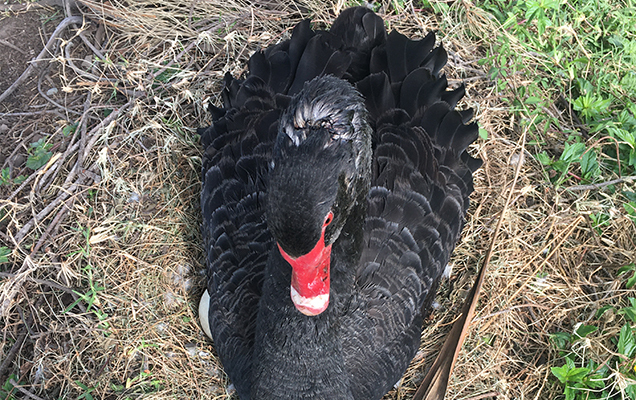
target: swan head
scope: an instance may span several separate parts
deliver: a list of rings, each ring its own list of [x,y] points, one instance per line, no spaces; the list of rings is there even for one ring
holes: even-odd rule
[[[371,154],[371,129],[367,121],[367,112],[362,98],[352,85],[345,81],[331,76],[322,76],[312,80],[292,99],[286,111],[282,114],[274,150],[273,163],[269,178],[267,208],[267,218],[268,226],[276,241],[279,252],[292,269],[291,292],[292,300],[297,309],[307,315],[318,315],[327,308],[329,300],[331,246],[338,238],[355,204],[360,202],[369,190]]]

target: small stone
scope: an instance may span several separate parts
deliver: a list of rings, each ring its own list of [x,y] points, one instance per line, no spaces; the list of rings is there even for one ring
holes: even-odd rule
[[[89,70],[92,68],[93,64],[93,59],[91,55],[87,55],[82,62],[82,68],[85,70]]]
[[[26,162],[26,158],[24,155],[20,154],[16,154],[10,161],[11,164],[16,168],[21,168]]]
[[[191,343],[185,345],[186,350],[191,357],[195,357],[197,354],[197,349],[195,344]]]
[[[50,88],[47,92],[47,96],[52,96],[58,93],[58,89],[56,88]]]
[[[0,134],[4,134],[8,132],[9,128],[6,124],[1,124],[0,127]]]

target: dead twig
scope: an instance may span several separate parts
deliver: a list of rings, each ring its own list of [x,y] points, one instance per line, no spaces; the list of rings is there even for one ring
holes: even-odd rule
[[[22,112],[4,113],[0,113],[0,118],[9,117],[22,117],[24,116],[31,117],[35,115],[45,114],[52,113],[58,113],[58,111],[56,110],[39,110],[41,111]]]
[[[17,354],[24,341],[26,337],[26,332],[21,332],[18,337],[18,338],[13,345],[0,366],[0,377],[4,375],[8,367],[12,364],[13,360]]]
[[[495,398],[500,395],[498,392],[493,392],[495,391],[491,392],[485,393],[466,399],[467,400],[480,400],[492,397],[493,398]]]
[[[16,273],[14,278],[3,283],[0,287],[0,317],[6,317],[15,297],[20,290],[24,281],[26,280],[31,273],[37,269],[36,265],[32,260],[30,256],[27,256],[24,260],[22,265],[17,273]]]
[[[16,146],[16,147],[8,157],[6,157],[5,161],[3,164],[3,168],[6,167],[9,162],[14,156],[21,148],[24,145],[36,134],[36,132],[32,132],[32,133],[22,140],[20,144]]]
[[[45,219],[48,215],[64,201],[72,195],[73,195],[77,188],[84,184],[86,177],[80,177],[75,183],[65,190],[54,200],[50,204],[37,214],[18,231],[14,238],[15,241],[18,245],[23,240],[30,231],[34,225]]]
[[[36,189],[36,193],[42,190],[46,191],[55,179],[61,170],[61,166],[69,155],[77,149],[77,147],[73,146],[75,140],[80,134],[83,138],[86,134],[86,127],[88,119],[88,113],[90,110],[90,104],[92,96],[90,91],[88,93],[84,105],[84,109],[79,124],[81,129],[76,131],[71,140],[67,148],[67,149],[54,166],[47,171],[42,178]],[[78,153],[78,160],[80,165],[83,164],[83,157],[82,157],[84,146],[80,143],[79,147],[80,149],[80,153]],[[50,174],[54,175],[49,179]]]
[[[65,292],[70,294],[74,294],[76,292],[72,289],[67,287],[50,280],[46,280],[30,277],[32,276],[27,276],[26,279],[32,282],[51,287]],[[0,272],[0,277],[12,278],[16,278],[17,274],[8,273],[4,272]]]
[[[19,48],[11,43],[5,40],[0,39],[0,44],[2,44],[11,48],[21,53],[26,55],[27,53],[23,50]]]
[[[45,400],[40,397],[39,397],[23,388],[12,378],[11,377],[10,382],[15,388],[28,397],[35,400]]]
[[[61,221],[64,216],[72,206],[74,202],[75,197],[73,197],[66,201],[64,205],[65,205],[57,214],[33,249],[31,254],[35,254],[41,247],[47,239],[51,237],[51,232],[58,227]]]
[[[47,72],[48,68],[43,70],[39,77],[38,81],[37,86],[38,91],[42,97],[50,103],[58,108],[64,112],[78,115],[82,114],[70,108],[59,103],[49,97],[42,89],[41,84],[43,79]]]
[[[563,188],[572,191],[580,191],[593,190],[619,183],[630,182],[636,180],[636,176],[627,176],[608,181],[599,183],[584,185],[579,185]]]
[[[50,52],[58,37],[61,33],[68,25],[82,23],[84,18],[80,17],[68,17],[61,21],[49,39],[43,50],[38,55],[29,65],[19,78],[7,89],[0,96],[0,102],[4,101],[11,94],[27,79],[28,79],[36,68],[38,63],[44,59]]]

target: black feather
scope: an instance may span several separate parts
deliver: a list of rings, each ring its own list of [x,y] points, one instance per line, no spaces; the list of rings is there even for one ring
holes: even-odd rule
[[[382,19],[365,7],[345,9],[328,31],[312,31],[308,20],[297,24],[289,39],[253,54],[248,64],[249,71],[244,80],[225,75],[221,107],[209,106],[213,124],[198,130],[204,150],[202,165],[203,186],[201,195],[203,243],[207,254],[208,323],[220,358],[241,399],[380,399],[404,373],[418,348],[423,320],[428,314],[442,273],[460,235],[473,186],[472,173],[482,164],[465,151],[479,134],[470,110],[453,110],[465,92],[463,85],[451,92],[441,70],[448,58],[445,49],[435,46],[435,34],[413,41],[394,31],[387,36]],[[290,299],[291,267],[280,253],[277,244],[295,258],[311,250],[321,236],[331,245],[329,305],[321,314],[309,318],[298,311]],[[329,226],[323,227],[327,213],[332,215]]]

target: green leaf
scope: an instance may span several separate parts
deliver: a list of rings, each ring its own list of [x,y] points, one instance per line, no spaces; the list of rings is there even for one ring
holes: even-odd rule
[[[582,367],[580,368],[574,368],[570,370],[567,374],[567,380],[570,382],[582,382],[585,377],[589,374],[590,370],[587,368]]]
[[[626,307],[621,309],[616,313],[620,315],[625,315],[634,322],[636,322],[636,306],[632,305],[631,307]]]
[[[77,127],[78,127],[78,123],[77,122],[66,126],[62,129],[62,133],[64,137],[68,137],[71,134],[75,132]]]
[[[582,367],[578,368],[574,367],[574,362],[566,357],[566,364],[561,367],[551,367],[551,371],[554,376],[562,383],[566,384],[575,383],[581,383],[585,377],[590,373],[590,369]]]
[[[560,160],[571,163],[571,162],[578,161],[581,156],[585,150],[585,145],[582,143],[576,143],[570,144],[566,143],[562,154]]]
[[[529,96],[529,97],[525,99],[524,103],[528,105],[532,105],[541,102],[541,99],[537,97],[533,96]]]
[[[488,131],[483,128],[479,127],[479,137],[482,139],[487,140],[488,136]]]
[[[596,150],[590,149],[584,153],[580,161],[582,173],[584,178],[588,179],[592,179],[596,177],[600,173],[599,164],[598,165]]]
[[[8,262],[8,256],[11,252],[11,250],[7,247],[3,246],[1,247],[0,248],[0,263],[4,263]]]
[[[600,374],[596,374],[592,375],[589,375],[585,380],[585,385],[589,388],[596,389],[600,389],[605,387],[604,377]]]
[[[612,132],[621,139],[627,143],[632,147],[636,147],[636,141],[633,134],[630,132],[624,129],[613,129]]]
[[[636,400],[636,384],[631,384],[633,385],[628,385],[625,390],[625,392],[629,397],[632,400]]]
[[[636,340],[629,324],[626,323],[621,329],[617,348],[618,352],[630,358],[636,353]]]
[[[567,383],[567,374],[569,370],[569,366],[565,365],[561,367],[551,367],[551,371],[554,376],[562,383]]]
[[[624,266],[618,269],[617,274],[619,276],[627,272],[632,271],[636,271],[636,264],[632,263],[629,264]]]
[[[599,329],[597,328],[599,327],[588,325],[580,325],[575,332],[575,333],[578,337],[583,338]]]
[[[52,153],[48,149],[52,146],[44,141],[43,137],[36,142],[29,144],[33,150],[32,154],[27,158],[26,166],[31,169],[36,170],[42,167],[48,162],[52,155]]]
[[[10,170],[9,167],[5,167],[7,168],[3,168],[0,174],[0,185],[9,185],[11,182],[10,174]]]
[[[604,306],[600,308],[597,312],[595,316],[597,319],[601,317],[606,311],[611,309],[614,310],[616,309],[611,305],[604,305]]]
[[[535,156],[540,163],[544,165],[551,165],[552,162],[550,158],[545,151],[542,152],[535,155],[537,156]]]
[[[560,350],[564,350],[568,348],[568,346],[571,342],[571,336],[569,333],[563,332],[558,332],[554,334],[549,335],[550,339],[554,344],[556,348]]]

